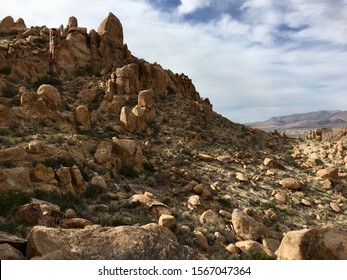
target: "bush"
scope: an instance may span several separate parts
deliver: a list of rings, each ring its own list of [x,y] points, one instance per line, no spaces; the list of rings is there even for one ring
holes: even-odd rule
[[[18,208],[20,206],[29,203],[31,200],[30,196],[26,193],[22,191],[18,190],[9,190],[11,191],[1,194],[0,199],[0,216],[2,216],[13,215]]]
[[[5,66],[1,68],[0,69],[0,74],[10,75],[12,70],[13,69],[9,66]]]
[[[243,260],[273,260],[273,258],[264,253],[250,251],[250,252],[245,253],[241,255],[240,259]]]
[[[61,165],[65,167],[71,167],[77,164],[75,160],[71,158],[61,157],[57,157],[59,158],[50,158],[46,159],[40,163],[44,164],[46,167],[50,167],[54,169],[58,168]]]
[[[12,219],[7,219],[1,222],[0,223],[0,231],[1,231],[23,238],[27,238],[29,234],[31,227],[24,224],[20,224],[16,222]]]
[[[119,174],[124,176],[128,178],[137,178],[139,175],[133,167],[123,163],[122,166],[119,171]]]
[[[37,89],[43,84],[49,84],[53,86],[60,86],[62,85],[62,81],[52,76],[47,75],[42,77],[41,77],[36,81],[34,82],[33,87],[33,88]]]
[[[43,200],[56,204],[60,207],[61,211],[64,211],[70,208],[75,210],[76,212],[80,212],[84,210],[85,206],[82,199],[78,196],[74,194],[70,193],[62,194],[55,192],[48,192],[40,190],[35,190],[33,194],[33,197],[38,199]]]
[[[94,199],[96,198],[105,192],[105,189],[101,188],[103,187],[92,185],[88,185],[85,192],[84,191],[83,197],[87,198],[88,199]]]
[[[13,98],[19,93],[17,89],[12,86],[5,86],[7,87],[3,87],[2,90],[3,96],[7,98]]]

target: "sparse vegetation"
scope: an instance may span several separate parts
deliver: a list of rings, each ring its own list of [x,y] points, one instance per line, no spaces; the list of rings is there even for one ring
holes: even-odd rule
[[[38,89],[41,85],[46,84],[50,84],[50,85],[58,87],[62,85],[62,81],[61,80],[49,75],[46,75],[41,77],[33,83],[33,87],[34,89]]]
[[[12,70],[13,69],[9,66],[5,66],[1,68],[0,69],[0,74],[9,75],[11,74]]]
[[[22,191],[18,189],[15,189],[1,194],[0,197],[0,216],[2,216],[13,215],[18,208],[20,206],[30,202],[31,200],[29,194]]]
[[[137,171],[131,166],[127,164],[123,163],[119,171],[119,174],[124,176],[128,178],[137,178],[139,175]]]

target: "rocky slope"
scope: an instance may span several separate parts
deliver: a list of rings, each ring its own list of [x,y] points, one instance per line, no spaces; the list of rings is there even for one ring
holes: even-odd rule
[[[231,122],[214,112],[208,99],[201,98],[190,79],[185,74],[175,74],[156,63],[151,64],[132,55],[124,43],[122,25],[111,12],[96,31],[78,27],[77,19],[71,16],[66,27],[53,28],[41,27],[26,28],[24,21],[6,17],[0,24],[0,216],[0,235],[1,259],[245,259],[254,258],[287,259],[347,259],[346,188],[346,138],[342,136],[327,142],[314,140],[288,139],[283,133],[268,133]]]

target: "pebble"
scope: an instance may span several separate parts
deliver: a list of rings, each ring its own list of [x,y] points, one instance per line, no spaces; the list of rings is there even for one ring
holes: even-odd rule
[[[338,204],[334,202],[333,202],[329,204],[331,205],[330,206],[333,211],[337,213],[338,213],[342,211]]]

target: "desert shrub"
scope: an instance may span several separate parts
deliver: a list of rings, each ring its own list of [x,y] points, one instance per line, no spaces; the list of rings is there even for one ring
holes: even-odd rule
[[[2,216],[13,215],[18,208],[20,206],[29,203],[31,200],[30,196],[26,193],[20,190],[11,190],[7,192],[0,195],[0,216]]]
[[[12,218],[8,218],[10,219],[5,219],[5,220],[0,222],[0,231],[2,231],[22,238],[27,238],[29,234],[31,227],[26,225],[27,224],[18,223]]]
[[[12,70],[13,69],[9,66],[5,66],[1,68],[0,69],[0,74],[9,75],[11,74]]]
[[[55,169],[61,166],[61,165],[65,167],[71,167],[78,164],[76,162],[74,159],[66,157],[58,157],[56,158],[50,158],[46,159],[41,162],[43,164],[47,167],[51,167],[51,168]]]
[[[144,170],[151,173],[155,172],[155,170],[153,166],[153,165],[148,162],[144,162],[143,165]]]
[[[14,87],[10,85],[6,86],[1,89],[4,97],[9,98],[13,98],[19,93],[17,88]]]
[[[37,89],[38,88],[42,85],[45,84],[49,84],[53,86],[60,86],[62,85],[62,81],[54,77],[49,75],[46,75],[41,77],[36,81],[34,82],[33,87],[33,88]]]
[[[87,190],[83,193],[83,197],[89,199],[94,199],[96,198],[105,192],[105,189],[99,186],[91,185],[91,184],[85,189]]]
[[[41,190],[35,190],[32,197],[43,200],[56,204],[60,207],[61,211],[64,211],[70,208],[75,210],[76,212],[80,212],[84,210],[85,209],[85,205],[83,202],[82,198],[77,195],[74,194],[69,192],[64,194],[61,194],[57,192],[49,192]]]
[[[119,171],[119,174],[124,176],[128,178],[137,178],[139,175],[135,169],[131,166],[123,163]]]

